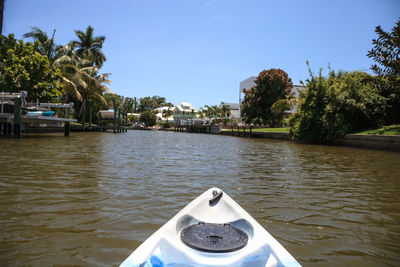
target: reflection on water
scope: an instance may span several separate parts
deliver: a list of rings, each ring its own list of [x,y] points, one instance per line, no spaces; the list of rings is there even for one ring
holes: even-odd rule
[[[304,265],[324,266],[329,265],[396,265],[400,260],[400,154],[378,151],[336,147],[293,144],[289,142],[198,134],[140,131],[131,131],[124,134],[98,133],[74,133],[68,138],[58,135],[46,135],[26,137],[20,140],[0,138],[0,265],[112,265],[119,264],[144,240],[191,200],[210,187],[215,186],[222,188],[251,214]]]

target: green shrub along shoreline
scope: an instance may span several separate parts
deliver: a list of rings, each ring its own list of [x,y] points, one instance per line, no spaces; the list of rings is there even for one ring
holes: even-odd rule
[[[303,85],[304,89],[299,91],[299,97],[294,97],[291,80],[284,71],[277,69],[263,70],[255,81],[255,86],[246,91],[244,100],[241,106],[245,123],[255,125],[286,126],[290,128],[280,128],[279,132],[289,132],[292,139],[312,143],[332,143],[343,138],[346,134],[354,133],[380,135],[398,135],[400,120],[400,63],[399,59],[400,43],[400,18],[391,32],[386,32],[379,26],[374,29],[379,38],[372,40],[373,47],[366,55],[376,63],[370,67],[374,75],[359,71],[336,71],[329,69],[328,76],[323,76],[321,68],[317,76],[313,74],[308,62],[306,62],[310,76]],[[296,111],[290,115],[286,110],[293,110],[297,107]],[[259,128],[253,131],[261,131]],[[383,127],[383,125],[393,125]]]

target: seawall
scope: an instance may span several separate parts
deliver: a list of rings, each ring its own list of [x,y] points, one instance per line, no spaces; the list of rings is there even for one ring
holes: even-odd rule
[[[345,137],[333,143],[332,145],[343,146],[356,147],[372,149],[392,151],[396,152],[400,152],[400,136],[369,135],[347,134]],[[222,135],[227,135],[243,137],[263,138],[270,139],[276,139],[281,140],[292,141],[289,133],[269,132],[254,132],[250,133],[249,131],[236,131],[238,130],[230,131],[226,130],[221,132]]]

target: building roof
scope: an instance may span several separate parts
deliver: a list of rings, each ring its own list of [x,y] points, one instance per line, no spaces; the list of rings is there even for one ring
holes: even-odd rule
[[[222,102],[221,105],[221,106],[224,105],[228,105],[231,111],[232,110],[239,110],[239,104],[237,103],[226,103]]]
[[[241,82],[240,83],[240,92],[244,92],[244,90],[247,90],[255,86],[256,85],[255,83],[255,79],[256,81],[257,77],[253,76]]]
[[[162,112],[161,113],[165,110],[169,110],[167,109],[173,110],[174,107],[164,106],[162,107],[161,107],[154,109],[158,112]]]
[[[175,107],[177,109],[181,111],[188,112],[192,112],[193,109],[196,113],[197,111],[190,103],[186,102],[181,102],[180,104]]]

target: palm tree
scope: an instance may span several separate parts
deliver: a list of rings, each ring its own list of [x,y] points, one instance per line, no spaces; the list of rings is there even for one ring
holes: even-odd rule
[[[136,97],[134,97],[133,100],[133,108],[134,106],[133,111],[135,113],[137,113],[139,103],[138,102]]]
[[[220,110],[221,115],[222,119],[223,117],[224,125],[226,125],[228,119],[231,114],[230,110],[230,106],[223,103],[222,104]]]
[[[198,112],[199,117],[202,119],[204,118],[205,114],[205,109],[202,107],[201,106]]]
[[[108,78],[109,74],[98,74],[99,69],[105,60],[105,56],[100,50],[105,39],[103,36],[93,37],[93,28],[88,26],[85,33],[77,30],[75,32],[79,40],[76,40],[64,46],[57,46],[54,42],[55,29],[51,38],[48,37],[47,33],[36,27],[32,28],[31,32],[26,33],[24,37],[39,41],[40,44],[39,49],[41,54],[48,56],[53,68],[57,68],[61,70],[62,76],[60,81],[65,93],[64,97],[66,102],[71,97],[82,104],[81,105],[78,115],[80,118],[88,103],[94,101],[102,105],[107,106],[107,102],[103,97],[104,92],[112,93],[106,85],[111,82]]]
[[[223,104],[222,103],[220,110],[222,119],[223,118],[225,118],[230,116],[230,109],[229,105]]]
[[[65,98],[68,99],[68,95],[72,96],[73,98],[82,103],[78,116],[80,117],[89,99],[96,100],[107,107],[106,100],[102,97],[103,92],[112,93],[110,89],[105,84],[112,82],[108,79],[109,73],[98,75],[99,67],[97,66],[93,66],[91,59],[84,56],[80,57],[74,45],[71,43],[62,47],[58,47],[56,57],[53,64],[56,67],[60,68],[62,75],[62,81],[66,94]]]
[[[167,125],[168,123],[168,118],[173,115],[173,112],[170,108],[170,106],[167,110],[163,110],[162,116],[167,119]]]
[[[90,59],[91,63],[95,65],[100,68],[106,60],[106,58],[101,49],[105,40],[105,36],[93,36],[93,28],[90,26],[88,26],[85,32],[79,30],[75,30],[76,35],[79,39],[71,41],[72,47],[76,48],[76,52],[79,57],[84,58]]]
[[[23,35],[24,38],[31,38],[35,41],[39,41],[40,45],[39,47],[39,51],[42,55],[47,56],[51,63],[53,62],[55,57],[57,48],[58,48],[54,41],[54,37],[56,30],[55,28],[54,30],[51,38],[48,37],[47,33],[41,30],[40,28],[36,27],[31,27],[31,31]]]
[[[192,118],[195,118],[196,114],[196,113],[195,109],[191,109],[191,110],[190,114]]]
[[[108,79],[109,73],[101,74],[97,74],[98,68],[93,66],[91,67],[85,67],[79,70],[79,73],[85,85],[85,86],[80,87],[81,91],[82,101],[82,105],[78,117],[80,117],[89,99],[95,99],[99,102],[106,106],[107,106],[107,102],[102,95],[103,92],[112,93],[110,89],[105,85],[111,83],[111,80]]]
[[[89,99],[95,100],[107,107],[107,101],[102,97],[103,92],[112,93],[110,89],[105,85],[111,82],[108,78],[109,73],[103,74],[98,74],[98,68],[95,66],[86,67],[87,63],[86,59],[70,58],[67,56],[63,56],[58,59],[55,62],[62,72],[62,83],[66,94],[64,99],[68,99],[69,95],[78,101],[82,103],[78,116],[80,117]]]
[[[220,110],[218,106],[216,105],[214,105],[210,108],[212,108],[212,114],[214,117],[216,119],[220,113]]]

